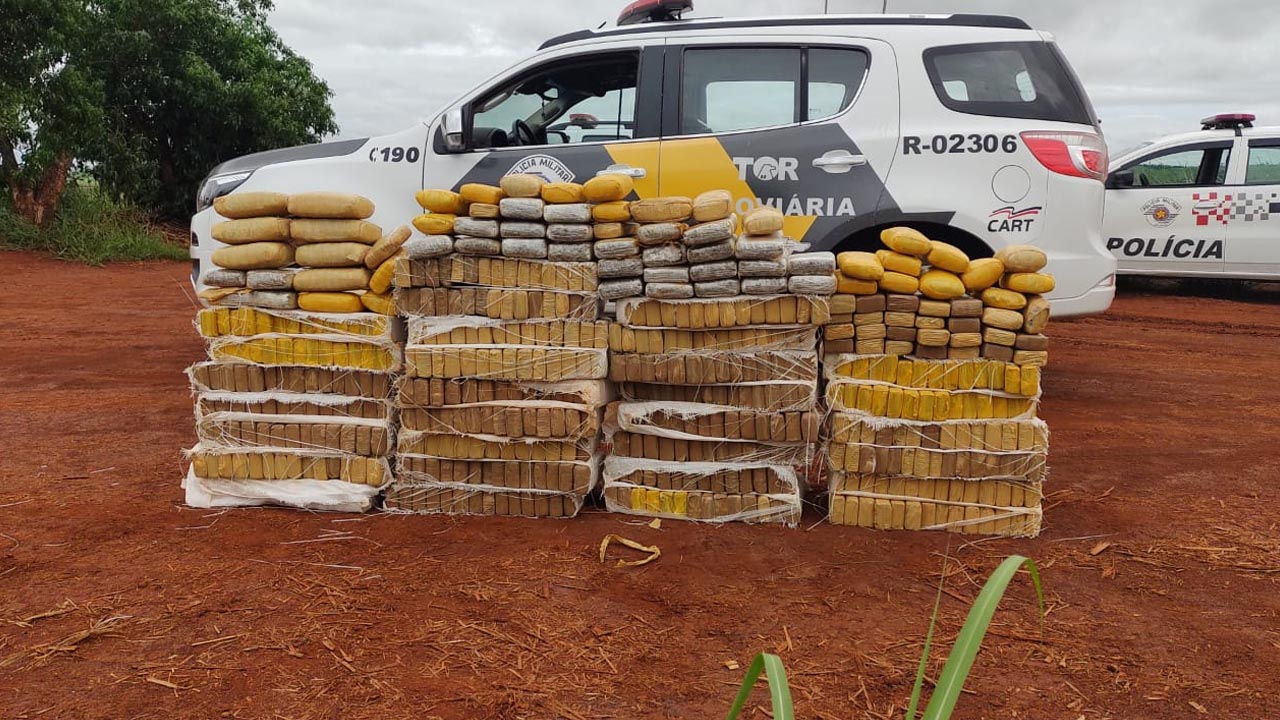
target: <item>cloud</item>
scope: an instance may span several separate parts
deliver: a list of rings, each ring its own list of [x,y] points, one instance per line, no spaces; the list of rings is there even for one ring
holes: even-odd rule
[[[1280,22],[1280,4],[1245,0],[1137,2],[1079,0],[1069,3],[1030,3],[1019,0],[946,1],[942,0],[888,0],[889,12],[980,12],[1021,16],[1036,28],[1053,34],[1086,86],[1114,149],[1173,132],[1195,130],[1200,117],[1220,111],[1251,111],[1280,125],[1280,47],[1271,36]],[[278,0],[270,22],[294,49],[308,58],[335,92],[334,106],[344,138],[387,133],[431,117],[451,101],[524,58],[551,36],[613,21],[623,4],[590,0],[473,0],[449,3],[414,0]],[[824,0],[696,0],[698,16],[733,16],[820,13]],[[828,0],[831,12],[880,12],[881,0]]]

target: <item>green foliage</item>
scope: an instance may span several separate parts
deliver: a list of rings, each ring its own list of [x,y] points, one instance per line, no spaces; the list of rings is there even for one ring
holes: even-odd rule
[[[227,159],[271,148],[309,143],[338,130],[329,103],[332,93],[326,84],[314,76],[309,62],[293,53],[265,22],[270,0],[97,0],[95,17],[98,28],[87,43],[87,52],[98,61],[105,88],[106,140],[86,157],[96,162],[94,173],[103,186],[167,217],[182,218],[191,213],[198,184],[211,167]]]
[[[767,672],[766,678],[770,692],[774,720],[794,720],[794,714],[788,681],[782,661],[777,655],[762,653],[756,657],[747,670],[746,675],[728,715],[727,720],[736,720],[741,713],[750,694],[762,672]]]
[[[953,712],[995,611],[1009,583],[1023,567],[1027,568],[1037,595],[1042,624],[1045,615],[1043,593],[1037,565],[1031,560],[1021,556],[1011,556],[1002,562],[987,580],[974,603],[958,636],[923,715],[921,720],[949,720]],[[789,687],[781,659],[773,655],[760,653],[750,666],[729,713],[728,720],[737,720],[761,672],[767,671],[773,717],[779,720],[793,720],[794,714]],[[941,580],[906,716],[906,720],[917,720],[917,713],[942,596]]]
[[[105,262],[122,260],[187,259],[189,254],[184,248],[166,241],[162,234],[147,225],[144,214],[129,205],[113,201],[93,185],[72,184],[68,188],[53,221],[42,228],[37,228],[15,214],[7,202],[0,201],[0,246],[9,249],[27,249],[47,251],[61,258],[97,265]]]
[[[265,22],[271,0],[7,0],[0,16],[0,178],[8,183],[15,202],[24,189],[38,204],[55,205],[68,162],[73,159],[110,191],[145,209],[177,220],[191,212],[198,183],[212,166],[226,159],[270,148],[313,142],[337,130],[329,103],[331,89],[314,75],[309,63],[292,52]]]
[[[1031,559],[1016,555],[1005,559],[987,580],[974,603],[959,634],[923,714],[923,720],[944,720],[950,717],[958,700],[995,611],[1009,583],[1022,567],[1026,567],[1031,578],[1037,595],[1042,623],[1044,615],[1043,593],[1037,566]],[[925,668],[930,650],[930,645],[938,614],[938,603],[936,602],[909,707],[906,720],[915,720]]]

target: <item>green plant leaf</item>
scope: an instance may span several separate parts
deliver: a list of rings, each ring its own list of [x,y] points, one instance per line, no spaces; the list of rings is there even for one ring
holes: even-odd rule
[[[770,692],[772,712],[775,720],[794,720],[794,713],[789,686],[782,660],[774,654],[760,653],[753,661],[747,670],[746,675],[728,715],[727,720],[735,720],[740,714],[750,694],[762,672],[767,672],[767,682]]]
[[[919,701],[921,697],[927,666],[927,661],[929,656],[939,614],[943,588],[945,583],[945,561],[944,564],[944,572],[939,581],[938,590],[923,648],[921,658],[919,662],[906,716],[907,720],[916,720]]]
[[[1037,596],[1042,624],[1044,617],[1044,598],[1037,565],[1030,559],[1016,555],[1005,559],[990,576],[973,605],[953,647],[924,713],[923,720],[945,720],[951,716],[998,604],[1012,578],[1025,566],[1032,580]],[[916,684],[920,683],[924,668],[923,658]],[[924,654],[927,659],[928,644]]]

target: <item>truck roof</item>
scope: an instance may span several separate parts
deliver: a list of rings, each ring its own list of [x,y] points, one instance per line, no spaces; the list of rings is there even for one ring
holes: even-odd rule
[[[708,18],[646,23],[592,30],[580,30],[551,38],[539,46],[540,50],[577,41],[595,38],[609,38],[648,33],[674,33],[713,29],[773,27],[897,25],[983,27],[1031,30],[1030,26],[1023,20],[1010,16],[975,14],[847,14],[843,15],[820,15],[743,18]]]

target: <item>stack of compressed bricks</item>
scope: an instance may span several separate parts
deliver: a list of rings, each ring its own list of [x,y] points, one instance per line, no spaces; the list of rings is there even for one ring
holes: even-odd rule
[[[800,515],[802,481],[806,478],[821,423],[817,403],[817,328],[826,322],[829,312],[826,297],[784,295],[675,300],[633,298],[617,302],[617,323],[610,328],[610,373],[621,398],[606,415],[607,445],[611,448],[603,469],[606,507],[613,512],[704,521],[797,524]]]
[[[1052,291],[1055,278],[1041,272],[1047,261],[1043,251],[1031,246],[1008,246],[993,257],[971,260],[955,246],[925,239],[907,228],[891,228],[882,235],[889,248],[872,253],[848,252],[839,254],[838,294],[833,298],[833,320],[823,335],[828,353],[882,354],[956,360],[984,358],[1035,366],[1046,364],[1048,341],[1042,332],[1049,319],[1049,304],[1042,294]]]
[[[227,219],[212,226],[212,238],[228,246],[214,251],[212,261],[216,267],[205,274],[201,281],[208,287],[200,297],[211,305],[282,310],[302,309],[316,312],[349,313],[369,311],[390,315],[393,310],[388,292],[393,255],[409,236],[409,228],[400,228],[384,238],[380,227],[366,220],[375,212],[373,202],[361,196],[327,192],[310,192],[291,195],[271,192],[242,192],[219,197],[214,203],[215,212]]]
[[[627,203],[611,202],[595,206],[594,216],[611,220],[626,217],[630,221],[597,225],[597,235],[621,233],[622,237],[597,240],[595,254],[599,258],[602,296],[609,301],[642,296],[658,299],[726,298],[741,295],[768,296],[784,294],[829,295],[836,291],[834,256],[829,253],[791,254],[795,244],[782,234],[783,214],[767,206],[749,213],[742,219],[743,235],[738,238],[738,218],[732,213],[733,197],[727,190],[711,190],[692,199],[685,197],[660,197]],[[609,186],[612,175],[587,182],[588,197],[597,196],[595,183],[607,188],[626,187],[621,180]]]
[[[210,359],[187,370],[196,398],[196,421],[199,444],[189,452],[192,463],[185,485],[189,504],[200,506],[227,504],[281,504],[316,509],[364,510],[370,507],[378,490],[391,480],[390,457],[394,448],[396,423],[390,395],[402,360],[396,319],[374,313],[335,313],[214,307],[199,311],[196,325],[208,344]]]
[[[1052,277],[1038,273],[1045,266],[1043,252],[1025,246],[1004,251],[995,258],[970,262],[959,251],[901,227],[882,235],[893,255],[841,254],[841,286],[853,300],[834,297],[833,321],[854,328],[854,338],[825,336],[824,354],[829,414],[827,463],[832,523],[884,529],[939,529],[972,534],[1035,536],[1041,528],[1042,485],[1047,471],[1048,429],[1036,416],[1040,392],[1040,367],[1045,364],[1047,343],[1041,333],[1048,318],[1047,304],[1037,294],[1027,298],[1022,292],[1052,290]],[[933,266],[917,280],[902,257],[925,259]],[[896,328],[902,329],[897,337],[885,336]],[[908,327],[918,335],[906,338]]]
[[[576,516],[600,473],[597,449],[601,409],[606,399],[608,325],[599,319],[596,266],[591,260],[590,206],[583,204],[580,186],[546,183],[531,175],[505,177],[501,187],[464,185],[457,191],[423,191],[418,198],[430,212],[414,221],[434,241],[426,247],[407,245],[394,278],[398,311],[407,318],[406,375],[396,399],[401,421],[396,480],[386,491],[385,507],[406,512],[552,517]]]

